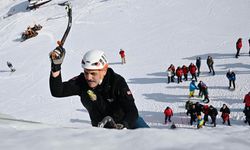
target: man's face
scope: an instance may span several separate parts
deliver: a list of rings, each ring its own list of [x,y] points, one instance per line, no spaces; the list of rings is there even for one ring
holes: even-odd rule
[[[84,69],[84,76],[90,88],[94,88],[98,86],[102,81],[106,73],[106,70],[105,69],[99,70],[94,70]]]

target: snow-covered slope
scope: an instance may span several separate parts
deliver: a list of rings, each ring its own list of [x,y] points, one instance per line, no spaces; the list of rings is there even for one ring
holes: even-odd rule
[[[222,0],[218,1],[210,0],[197,1],[193,0],[88,0],[72,0],[73,10],[73,25],[65,46],[67,53],[62,68],[63,80],[67,80],[77,75],[82,71],[80,63],[83,55],[89,49],[100,49],[105,51],[111,66],[115,71],[125,77],[134,96],[140,114],[152,129],[124,130],[120,131],[91,128],[88,114],[81,104],[78,96],[58,99],[51,96],[48,83],[50,68],[48,53],[55,48],[57,40],[61,39],[67,24],[67,19],[64,7],[57,5],[61,0],[54,0],[36,10],[29,11],[25,9],[29,3],[25,0],[0,0],[0,115],[0,136],[3,140],[0,145],[0,149],[83,149],[168,149],[197,149],[202,146],[206,149],[248,149],[250,140],[248,135],[249,127],[243,122],[244,118],[242,111],[244,106],[242,102],[245,94],[249,92],[250,86],[250,59],[248,55],[249,47],[247,41],[250,36],[250,13],[249,9],[250,1],[244,0]],[[205,82],[209,88],[210,104],[219,109],[224,102],[231,108],[232,127],[223,125],[219,114],[217,120],[218,124],[217,128],[205,127],[198,131],[194,126],[188,125],[189,117],[185,115],[184,105],[188,98],[188,88],[189,82],[167,84],[166,69],[171,63],[176,66],[189,65],[198,56],[202,57],[201,74],[199,79]],[[38,36],[20,43],[20,35],[28,26],[32,26],[36,23],[44,26]],[[168,125],[163,125],[164,118],[163,111],[166,106],[172,107],[174,111],[173,121],[180,127],[176,130],[170,130]],[[225,75],[229,68],[233,69],[237,74],[236,90],[232,91],[228,90],[228,82]],[[216,76],[211,76],[206,65],[206,59],[209,54],[214,58]],[[243,37],[243,47],[239,59],[234,59],[236,39]],[[127,58],[127,64],[120,65],[119,48],[125,49]],[[12,62],[17,71],[13,73],[7,71],[6,61]]]

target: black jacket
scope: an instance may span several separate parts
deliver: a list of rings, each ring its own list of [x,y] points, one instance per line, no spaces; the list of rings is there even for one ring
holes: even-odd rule
[[[135,128],[135,123],[138,117],[138,111],[134,102],[134,99],[124,78],[117,74],[110,68],[109,68],[102,82],[102,84],[98,85],[95,89],[91,89],[88,85],[84,77],[84,74],[82,73],[78,76],[66,82],[62,82],[61,74],[55,78],[50,75],[50,89],[52,96],[57,97],[64,97],[76,95],[80,96],[83,106],[88,110],[92,125],[93,126],[97,126],[100,121],[106,116],[110,116],[114,119],[116,123],[122,123],[126,128],[131,129]],[[97,100],[91,100],[90,96],[87,93],[88,90],[92,90],[95,94],[97,96]]]
[[[216,117],[218,114],[218,112],[216,108],[212,107],[213,108],[209,108],[209,114],[208,112],[209,116],[214,117]]]
[[[221,107],[220,110],[220,112],[225,113],[226,113],[230,114],[230,110],[227,106],[226,108]]]

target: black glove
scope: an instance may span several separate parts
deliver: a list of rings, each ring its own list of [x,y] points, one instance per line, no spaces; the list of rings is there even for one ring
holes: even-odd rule
[[[56,47],[53,51],[50,52],[49,57],[50,55],[51,64],[51,68],[52,72],[55,72],[61,70],[61,65],[65,56],[66,51],[65,50],[62,46],[60,46]]]

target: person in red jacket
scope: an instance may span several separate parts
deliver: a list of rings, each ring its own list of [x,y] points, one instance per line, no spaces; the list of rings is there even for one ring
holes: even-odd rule
[[[206,122],[208,122],[209,108],[209,106],[207,105],[203,105],[202,110],[202,111],[204,114],[204,124],[203,124],[204,126]]]
[[[166,107],[165,111],[164,109],[165,119],[165,124],[167,124],[167,121],[171,122],[171,117],[173,116],[173,112],[171,108],[170,107]]]
[[[122,64],[125,64],[126,63],[125,56],[125,51],[122,49],[121,48],[119,53],[121,57]]]
[[[176,69],[177,83],[180,84],[178,83],[182,82],[182,78],[183,72],[182,68],[180,66]]]
[[[245,107],[243,111],[246,117],[247,117],[247,112],[246,114],[247,110],[250,110],[250,91],[249,93],[245,95],[243,103],[245,103]],[[245,121],[246,124],[247,120],[247,118]]]
[[[250,91],[249,93],[245,95],[243,103],[245,103],[245,107],[250,107]]]
[[[184,80],[187,81],[188,79],[188,69],[186,65],[183,65],[182,68],[183,73],[184,77]]]
[[[242,47],[242,38],[239,38],[236,43],[236,46],[237,52],[235,56],[237,58],[238,58],[240,51],[240,50]]]
[[[196,83],[197,81],[196,72],[197,68],[192,62],[189,66],[189,70],[192,77],[192,79],[191,80],[195,78]]]

